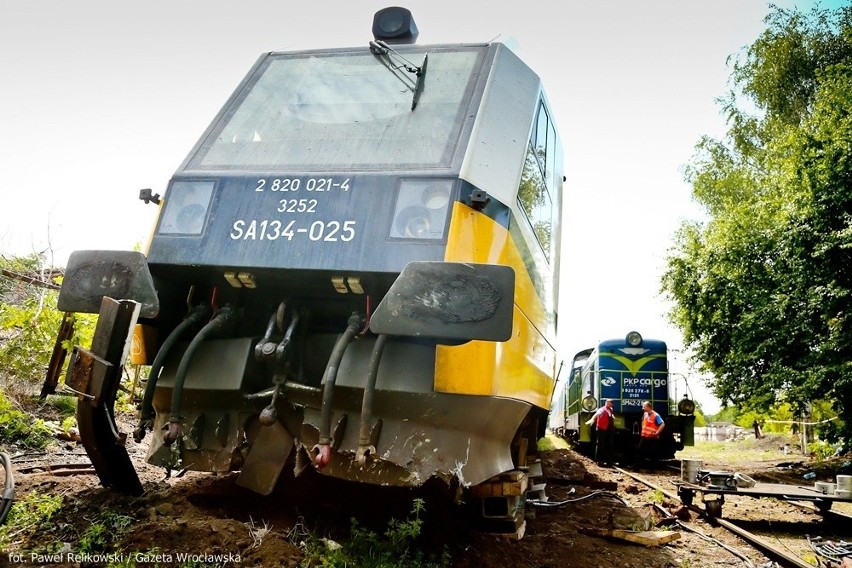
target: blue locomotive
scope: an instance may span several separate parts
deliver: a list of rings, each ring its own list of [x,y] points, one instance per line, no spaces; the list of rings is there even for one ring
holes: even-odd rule
[[[632,331],[623,338],[604,340],[595,347],[581,351],[574,356],[569,376],[564,388],[555,394],[550,423],[551,428],[575,443],[583,454],[593,455],[594,429],[585,423],[606,399],[612,399],[616,430],[614,448],[617,458],[623,461],[632,461],[641,432],[644,401],[650,402],[654,411],[662,417],[666,425],[661,435],[655,458],[662,459],[673,458],[676,452],[693,443],[694,414],[695,406],[693,401],[686,397],[676,403],[670,399],[667,344],[663,341],[643,338],[638,332]]]

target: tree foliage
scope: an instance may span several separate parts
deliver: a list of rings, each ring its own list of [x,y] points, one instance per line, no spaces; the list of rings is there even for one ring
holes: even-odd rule
[[[852,435],[852,305],[852,122],[852,7],[829,11],[817,8],[807,13],[773,7],[760,37],[733,63],[732,90],[721,102],[729,123],[725,139],[702,138],[686,171],[695,199],[706,208],[707,221],[683,223],[667,259],[667,268],[662,280],[663,290],[673,301],[672,321],[682,330],[686,344],[692,348],[701,367],[717,377],[713,389],[722,400],[763,411],[784,400],[800,415],[811,400],[830,400],[843,419],[839,434]]]
[[[41,280],[41,274],[54,272],[44,267],[44,257],[37,255],[24,257],[0,258],[0,266],[7,275],[0,275],[0,378],[2,383],[14,385],[21,392],[30,392],[43,381],[64,314],[56,309],[58,295],[56,291],[37,283],[49,284]],[[65,347],[70,350],[76,344],[89,345],[94,327],[94,317],[79,313],[76,317],[75,333]],[[32,278],[10,278],[8,274],[27,276]]]

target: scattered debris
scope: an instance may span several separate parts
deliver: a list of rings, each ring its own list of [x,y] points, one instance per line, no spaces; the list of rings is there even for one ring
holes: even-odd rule
[[[48,473],[52,475],[63,477],[63,476],[80,475],[92,475],[96,473],[91,463],[73,463],[51,464],[43,463],[41,464],[18,468],[17,471],[22,474],[31,474]]]
[[[678,519],[683,521],[687,521],[691,520],[692,516],[688,507],[681,505],[676,507],[670,511],[672,515]]]
[[[847,558],[852,560],[852,542],[847,542],[843,540],[838,541],[826,540],[821,537],[808,537],[808,542],[813,551],[821,558],[835,562],[840,562]]]
[[[263,521],[263,526],[261,527],[256,526],[251,515],[249,518],[250,522],[244,524],[248,530],[249,534],[252,539],[252,549],[259,548],[262,544],[263,540],[267,534],[271,531],[271,526],[265,521]]]

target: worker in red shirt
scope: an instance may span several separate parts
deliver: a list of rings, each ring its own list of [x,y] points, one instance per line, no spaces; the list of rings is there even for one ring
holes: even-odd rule
[[[606,399],[604,405],[598,409],[586,423],[590,426],[594,425],[594,429],[596,433],[595,461],[600,465],[607,466],[612,464],[612,451],[616,430],[614,422],[614,413],[613,409],[614,403],[612,399]]]

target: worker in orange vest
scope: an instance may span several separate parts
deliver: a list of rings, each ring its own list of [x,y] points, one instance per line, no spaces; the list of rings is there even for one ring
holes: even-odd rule
[[[659,414],[654,411],[649,401],[644,401],[642,405],[644,412],[641,424],[641,432],[638,447],[638,452],[640,459],[651,460],[655,460],[658,456],[658,450],[660,435],[665,427],[665,423]]]

